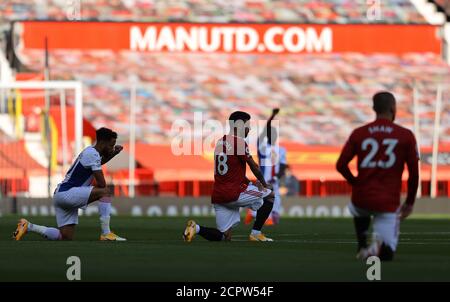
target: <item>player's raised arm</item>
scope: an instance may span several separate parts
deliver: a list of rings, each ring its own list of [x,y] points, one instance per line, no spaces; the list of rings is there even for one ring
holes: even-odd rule
[[[259,143],[263,142],[264,138],[267,137],[268,143],[269,144],[271,144],[271,124],[276,115],[279,113],[279,108],[274,108],[271,115],[268,120],[266,125],[264,129],[261,133],[258,139]]]
[[[407,197],[405,202],[402,206],[400,212],[400,216],[402,220],[409,216],[412,212],[417,192],[419,179],[419,167],[418,169],[419,154],[417,144],[414,136],[411,132],[411,137],[410,142],[407,147],[407,155],[406,162],[408,170],[409,175],[407,185],[408,183]]]
[[[356,179],[356,178],[352,173],[348,165],[353,158],[356,154],[356,149],[352,139],[353,138],[353,134],[352,134],[346,143],[344,147],[336,164],[336,168],[339,173],[342,174],[349,184],[353,185],[355,183]]]

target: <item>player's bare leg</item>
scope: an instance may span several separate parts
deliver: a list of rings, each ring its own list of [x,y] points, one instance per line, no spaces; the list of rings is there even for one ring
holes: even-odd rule
[[[258,210],[253,228],[249,237],[250,242],[251,241],[273,241],[273,239],[269,238],[266,237],[261,231],[261,230],[272,211],[274,199],[274,194],[272,191],[269,195],[264,198],[264,200],[263,204],[259,210]]]
[[[69,224],[71,225],[66,225],[59,228],[59,230],[61,234],[61,240],[66,240],[70,241],[74,239],[75,229],[76,224]]]
[[[108,189],[104,188],[93,188],[90,195],[88,203],[91,203],[98,200],[98,209],[100,217],[101,232],[100,241],[126,241],[126,239],[119,236],[112,232],[110,228],[110,218],[112,198],[110,193]]]
[[[39,234],[43,237],[49,240],[62,240],[63,238],[61,233],[58,229],[50,227],[43,226],[32,223],[23,218],[19,220],[16,230],[13,234],[13,239],[17,241],[21,240],[28,232],[33,232]]]

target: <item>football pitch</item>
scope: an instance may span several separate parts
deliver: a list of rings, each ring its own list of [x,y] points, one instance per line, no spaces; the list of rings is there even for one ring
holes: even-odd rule
[[[0,217],[0,281],[67,281],[66,272],[70,265],[66,264],[68,256],[78,256],[81,261],[81,281],[367,281],[366,274],[369,265],[355,259],[355,241],[351,219],[310,218],[306,219],[283,219],[278,226],[265,228],[266,234],[277,241],[269,243],[247,242],[250,227],[242,224],[235,230],[232,242],[208,242],[199,236],[189,245],[182,241],[181,235],[187,218],[146,218],[112,217],[112,227],[116,233],[127,238],[129,242],[98,242],[99,226],[97,217],[81,217],[74,242],[49,242],[34,234],[29,234],[20,242],[13,242],[11,238],[18,216]],[[411,219],[402,223],[400,242],[394,263],[381,263],[381,281],[450,281],[450,220],[442,218],[426,219]],[[29,220],[38,224],[55,226],[54,217],[37,217]],[[214,218],[196,218],[198,224],[214,226]]]

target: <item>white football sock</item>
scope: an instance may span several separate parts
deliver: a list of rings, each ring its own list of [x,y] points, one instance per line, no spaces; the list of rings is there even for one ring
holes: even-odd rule
[[[34,232],[40,235],[49,240],[61,240],[61,234],[59,230],[55,228],[38,225],[30,223],[28,225],[28,231]]]
[[[28,231],[29,231],[40,234],[40,235],[44,235],[45,232],[47,228],[46,226],[43,226],[35,224],[29,223],[28,226]]]
[[[200,226],[196,224],[196,228],[195,226],[196,230],[196,234],[198,234],[200,230]]]
[[[103,198],[99,200],[98,204],[98,208],[100,216],[100,221],[102,234],[105,235],[111,232],[110,227],[110,221],[111,205],[110,198]],[[105,201],[110,201],[108,202],[103,202]]]
[[[251,233],[252,235],[256,235],[261,234],[261,231],[255,230],[252,229]]]

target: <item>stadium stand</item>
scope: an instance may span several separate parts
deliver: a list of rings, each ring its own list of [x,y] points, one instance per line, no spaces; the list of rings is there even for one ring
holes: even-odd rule
[[[29,188],[29,177],[31,176],[45,173],[45,169],[30,157],[25,147],[25,142],[22,140],[17,140],[0,130],[0,197],[10,194],[14,195],[19,192],[26,192]]]
[[[30,157],[27,152],[24,145],[24,141],[14,141],[16,142],[1,143],[0,146],[0,167],[2,175],[6,175],[10,178],[21,178],[25,176],[23,175],[38,173],[46,170],[41,166]]]
[[[265,119],[269,109],[275,106],[286,108],[282,117],[281,138],[307,145],[326,145],[341,146],[352,128],[374,118],[370,105],[370,97],[376,91],[386,89],[395,92],[399,102],[398,119],[400,123],[412,128],[412,85],[418,85],[420,93],[422,145],[431,145],[434,113],[434,106],[437,82],[450,83],[450,68],[439,56],[431,54],[409,54],[400,56],[387,54],[364,55],[356,53],[311,55],[258,55],[196,54],[152,54],[131,52],[56,50],[51,52],[51,74],[54,79],[74,79],[83,81],[87,88],[85,94],[85,115],[95,125],[106,125],[126,134],[129,130],[128,123],[130,90],[129,77],[135,73],[142,84],[138,90],[138,112],[143,112],[137,118],[139,138],[146,142],[159,143],[169,143],[171,125],[174,120],[181,118],[192,120],[194,111],[202,110],[204,120],[209,119],[225,120],[231,109],[239,107],[247,110],[257,119]],[[25,50],[19,55],[30,69],[42,70],[44,56],[41,50]],[[443,143],[450,143],[450,112],[444,109],[442,119],[443,134],[441,138]]]
[[[149,22],[185,21],[190,22],[253,22],[338,23],[346,24],[351,23],[425,23],[425,20],[409,0],[387,0],[382,3],[382,9],[383,18],[379,20],[369,20],[366,16],[368,6],[366,0],[338,0],[322,1],[300,0],[281,1],[273,0],[238,0],[232,1],[210,0],[189,0],[185,1],[175,0],[83,0],[80,7],[81,19],[86,20],[138,21]],[[13,20],[68,20],[67,0],[43,0],[39,1],[23,0],[3,0],[0,4],[0,23]]]

